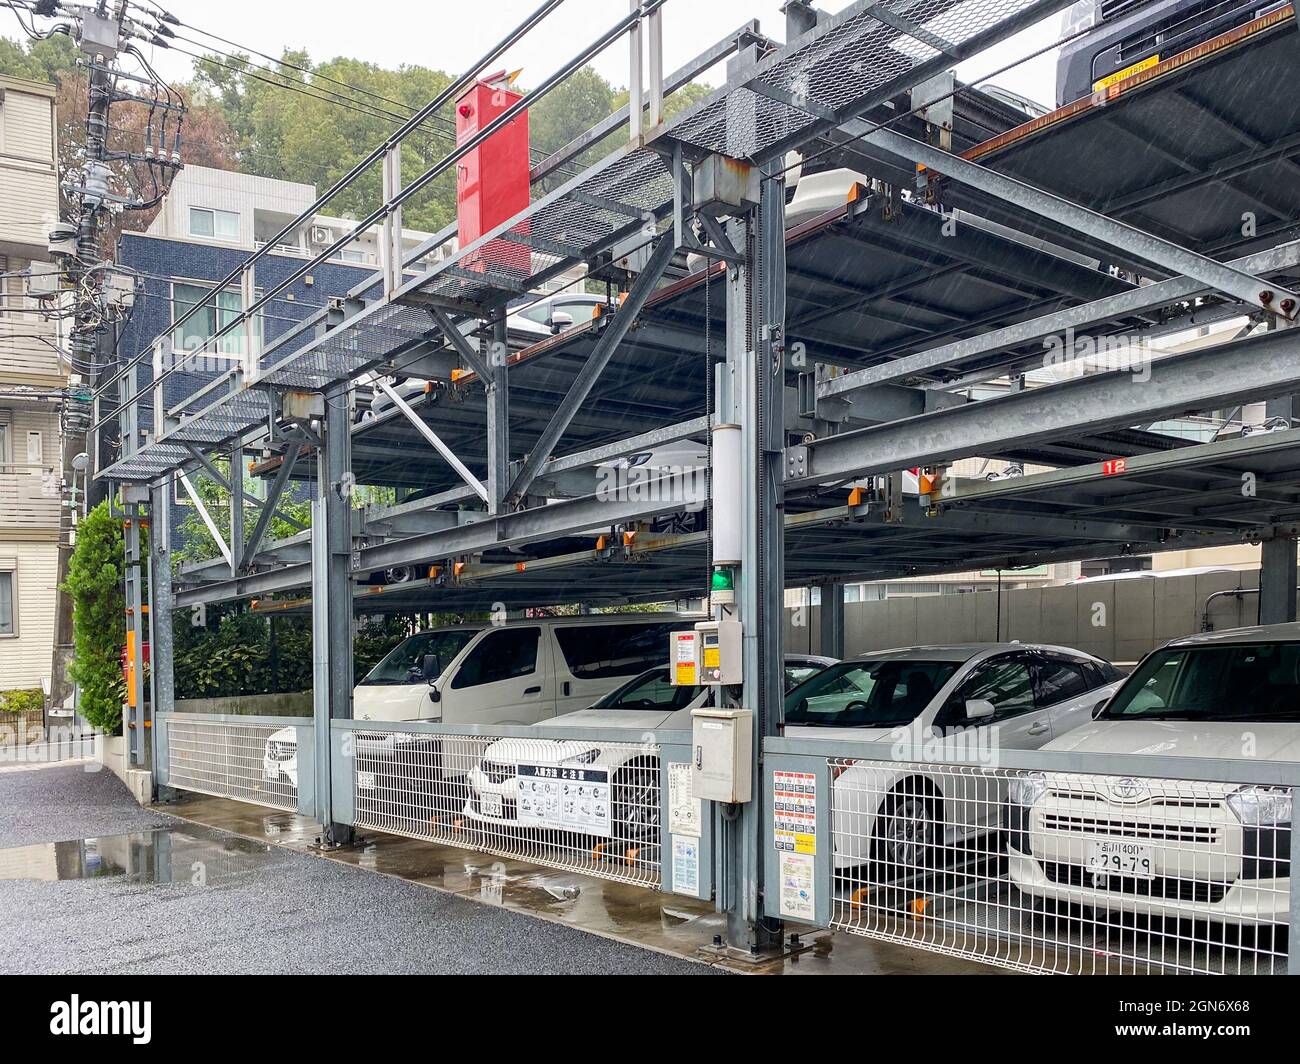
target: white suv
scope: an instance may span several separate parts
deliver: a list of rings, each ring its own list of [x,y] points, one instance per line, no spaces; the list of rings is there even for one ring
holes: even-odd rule
[[[590,706],[591,702],[662,659],[670,632],[694,624],[697,616],[668,613],[625,613],[513,621],[503,625],[469,624],[417,633],[400,643],[353,690],[353,715],[358,721],[437,721],[447,724],[532,724]],[[284,780],[298,786],[296,731],[288,726],[270,735],[264,747],[263,776],[269,782]],[[367,740],[367,751],[378,758],[394,754],[398,741],[391,736]],[[426,737],[412,736],[400,740],[408,758],[438,743]]]
[[[1040,904],[1088,907],[1108,911],[1236,924],[1286,924],[1288,916],[1292,805],[1290,789],[1215,783],[1053,773],[1032,773],[1013,782],[1009,790],[1009,871],[1019,890]],[[1092,723],[1046,745],[1045,750],[1165,755],[1174,758],[1300,760],[1300,623],[1233,630],[1177,640],[1147,656]]]

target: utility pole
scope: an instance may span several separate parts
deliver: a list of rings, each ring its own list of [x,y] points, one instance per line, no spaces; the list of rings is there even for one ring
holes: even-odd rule
[[[85,506],[94,507],[107,496],[108,483],[94,479],[94,473],[112,461],[117,444],[94,396],[104,371],[116,357],[115,331],[132,310],[139,279],[113,266],[103,244],[111,214],[148,209],[162,200],[180,163],[180,136],[185,107],[178,94],[160,80],[134,41],[166,46],[171,17],[133,6],[128,0],[100,0],[88,5],[41,0],[31,8],[33,33],[39,40],[60,33],[73,37],[84,54],[88,81],[88,102],[82,167],[61,175],[63,192],[75,205],[72,218],[54,225],[49,235],[50,252],[63,261],[64,291],[72,295],[73,319],[68,346],[73,371],[83,379],[65,395],[62,409],[63,481],[71,495],[61,530],[57,587],[65,584],[77,521],[74,506],[78,455],[90,459],[84,477]],[[70,693],[66,675],[73,644],[72,603],[59,589],[51,680],[51,706],[64,705]],[[144,151],[110,149],[111,110],[115,104],[132,102],[149,108]],[[137,182],[139,165],[146,167],[153,186],[152,192],[114,190],[126,172]],[[131,439],[120,444],[133,451],[141,442],[133,425]],[[121,60],[133,56],[140,72],[124,70]],[[37,30],[35,19],[54,19],[53,24]],[[124,81],[139,91],[125,91],[118,86]],[[131,516],[139,517],[139,506],[131,504]]]

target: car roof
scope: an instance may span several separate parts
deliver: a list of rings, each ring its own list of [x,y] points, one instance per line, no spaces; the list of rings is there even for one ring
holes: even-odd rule
[[[1174,640],[1166,644],[1167,647],[1176,647],[1221,644],[1232,644],[1274,642],[1291,642],[1300,641],[1300,622],[1288,622],[1276,624],[1253,626],[1199,634]]]
[[[930,660],[964,662],[988,653],[1022,650],[1057,652],[1074,657],[1089,658],[1093,656],[1071,648],[1052,645],[1022,642],[973,642],[943,645],[931,645],[888,649],[866,653],[846,660],[864,661],[885,660]]]
[[[476,631],[492,627],[534,627],[540,625],[605,625],[634,623],[659,624],[667,622],[681,622],[685,624],[691,624],[705,618],[703,614],[662,612],[651,613],[629,612],[627,613],[595,614],[569,616],[510,619],[501,624],[477,621],[444,626],[419,632],[414,635],[426,635],[434,632],[471,630]]]

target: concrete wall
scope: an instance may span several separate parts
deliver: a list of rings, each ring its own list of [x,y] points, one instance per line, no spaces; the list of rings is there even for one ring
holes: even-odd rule
[[[310,717],[312,713],[312,693],[304,692],[208,698],[204,699],[179,699],[175,701],[175,711],[179,713],[204,714],[219,714],[249,716],[299,716]]]
[[[1258,570],[1172,577],[1093,582],[1003,592],[1000,638],[1073,646],[1117,663],[1134,662],[1167,640],[1200,632],[1207,601],[1215,591],[1258,588]],[[845,650],[848,655],[909,645],[998,641],[997,596],[994,592],[890,599],[845,605]],[[1257,623],[1258,595],[1220,596],[1209,605],[1209,619],[1214,631]],[[789,651],[819,652],[819,607],[786,610],[786,646]]]

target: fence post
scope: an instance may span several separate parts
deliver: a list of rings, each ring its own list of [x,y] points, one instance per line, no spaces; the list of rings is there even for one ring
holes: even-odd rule
[[[1292,809],[1292,823],[1288,830],[1290,838],[1290,859],[1288,867],[1289,896],[1288,900],[1289,928],[1287,973],[1293,976],[1300,975],[1300,893],[1295,863],[1295,838],[1294,834],[1295,810],[1300,799],[1300,787],[1291,787]]]

